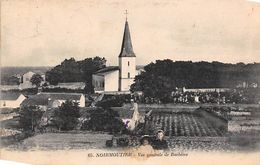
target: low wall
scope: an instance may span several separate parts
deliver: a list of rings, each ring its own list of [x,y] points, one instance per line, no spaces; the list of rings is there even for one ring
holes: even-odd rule
[[[146,111],[153,110],[155,112],[192,112],[201,106],[197,105],[190,105],[174,104],[138,104],[138,110],[141,111]],[[131,107],[131,104],[126,104],[122,107],[127,108]]]

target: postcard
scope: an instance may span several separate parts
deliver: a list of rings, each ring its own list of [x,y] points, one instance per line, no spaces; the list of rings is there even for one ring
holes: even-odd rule
[[[208,0],[157,0],[127,1],[111,0],[107,1],[95,0],[1,0],[1,95],[0,100],[1,148],[0,152],[1,164],[69,164],[151,164],[220,164],[259,165],[260,140],[260,0],[232,0],[228,1]]]

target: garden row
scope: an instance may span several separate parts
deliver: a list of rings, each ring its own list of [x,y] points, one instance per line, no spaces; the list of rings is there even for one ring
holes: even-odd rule
[[[226,133],[224,131],[214,126],[213,123],[198,115],[193,113],[156,113],[152,115],[150,119],[146,124],[150,124],[148,125],[155,130],[159,130],[160,129],[164,131],[166,136],[172,137],[181,136],[193,136],[191,137],[197,136],[201,137],[204,136],[215,137],[220,136],[222,136]]]

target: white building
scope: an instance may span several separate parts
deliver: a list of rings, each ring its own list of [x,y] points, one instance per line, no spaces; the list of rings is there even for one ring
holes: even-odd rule
[[[6,107],[7,108],[18,108],[20,105],[26,98],[23,94],[19,93],[9,92],[1,92],[0,103],[0,107],[2,108]]]
[[[30,81],[33,75],[37,73],[30,71],[22,75],[21,80],[21,82],[19,86],[20,89],[32,88],[35,87],[31,82],[32,81]],[[41,86],[45,81],[45,76],[44,74],[40,74],[43,80],[41,83]]]
[[[136,58],[135,54],[133,50],[128,22],[126,19],[125,25],[123,39],[120,53],[118,57],[119,66],[113,66],[107,67],[98,71],[94,74],[92,76],[93,81],[92,82],[95,92],[99,93],[102,92],[129,92],[130,86],[134,83],[134,79],[137,74],[140,74],[143,68],[141,67],[137,67],[136,64]]]

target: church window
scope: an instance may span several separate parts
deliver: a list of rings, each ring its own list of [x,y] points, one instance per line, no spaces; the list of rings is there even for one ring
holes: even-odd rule
[[[130,62],[128,60],[128,66],[130,66]]]
[[[130,73],[128,71],[128,78],[130,78]]]

